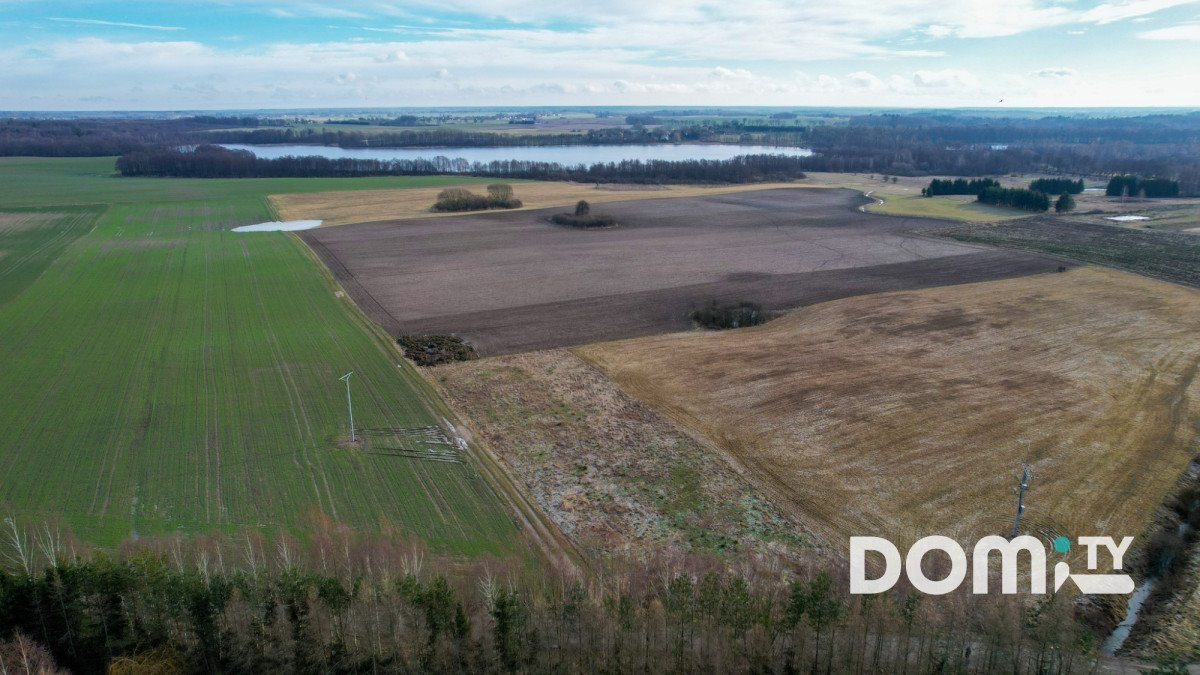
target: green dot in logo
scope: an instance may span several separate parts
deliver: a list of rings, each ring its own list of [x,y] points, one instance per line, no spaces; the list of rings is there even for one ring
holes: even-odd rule
[[[1069,551],[1071,544],[1070,539],[1065,536],[1057,536],[1053,545],[1056,552],[1065,554]]]

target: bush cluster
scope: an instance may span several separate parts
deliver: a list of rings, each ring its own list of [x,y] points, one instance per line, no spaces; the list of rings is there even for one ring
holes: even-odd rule
[[[522,201],[515,198],[511,186],[504,184],[493,184],[488,186],[488,196],[476,194],[464,188],[447,188],[439,193],[437,201],[432,207],[433,211],[446,212],[454,212],[483,210],[495,208],[502,208],[509,209],[522,207]]]
[[[553,223],[566,226],[586,229],[593,228],[613,227],[617,224],[614,217],[607,215],[587,215],[577,216],[573,214],[563,213],[556,214],[550,218]]]
[[[410,335],[397,338],[397,342],[402,348],[406,357],[418,365],[426,367],[458,361],[472,360],[478,357],[474,349],[461,338],[450,335]]]
[[[719,304],[714,300],[703,307],[692,312],[691,319],[703,328],[718,330],[747,327],[765,323],[768,319],[767,314],[759,304],[746,301],[730,304]]]
[[[589,203],[581,199],[577,204],[573,213],[562,213],[553,215],[550,219],[553,223],[566,226],[586,229],[593,228],[614,227],[617,223],[613,216],[591,213]]]

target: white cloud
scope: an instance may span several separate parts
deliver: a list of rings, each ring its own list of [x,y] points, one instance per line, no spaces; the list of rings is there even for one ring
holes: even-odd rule
[[[1060,0],[960,0],[898,0],[880,5],[877,0],[742,0],[737,4],[671,0],[609,0],[604,3],[549,3],[532,0],[412,0],[401,4],[378,0],[345,0],[332,6],[315,3],[239,0],[237,7],[284,26],[303,16],[353,20],[334,26],[342,40],[297,39],[275,43],[198,41],[120,42],[91,37],[53,41],[0,41],[0,108],[27,108],[35,95],[67,109],[83,101],[130,96],[128,107],[256,107],[265,99],[299,107],[340,102],[351,94],[375,105],[529,103],[610,104],[981,105],[1022,94],[1047,96],[1045,78],[1057,78],[1082,92],[1064,103],[1086,105],[1113,100],[1082,97],[1086,86],[1067,65],[1042,67],[1014,59],[1009,73],[1004,58],[981,65],[963,40],[995,39],[1041,29],[1080,35],[1091,26],[1141,18],[1193,0],[1109,0],[1088,8]],[[1198,40],[1196,23],[1137,33],[1148,40]],[[1110,94],[1148,103],[1150,82],[1131,88],[1109,87]],[[932,38],[955,55],[954,61],[941,60],[942,52],[924,48]],[[1195,95],[1157,83],[1178,101]],[[229,74],[228,82],[205,79],[212,73]],[[225,0],[211,2],[215,12],[230,5]],[[128,24],[150,29],[176,27]],[[1168,81],[1172,72],[1153,76]]]
[[[880,91],[886,88],[885,83],[878,77],[871,73],[863,71],[855,71],[846,76],[851,85],[855,87],[872,91]]]
[[[952,89],[958,91],[971,91],[979,89],[979,82],[975,75],[965,70],[959,69],[934,70],[919,70],[906,77],[900,76],[893,78],[892,83],[893,88],[898,91],[905,91],[939,89]]]
[[[1138,33],[1139,38],[1151,40],[1194,41],[1200,41],[1200,23],[1187,23]]]
[[[1065,79],[1078,77],[1078,72],[1072,68],[1062,67],[1049,67],[1040,69],[1031,73],[1031,76],[1048,79]]]
[[[81,25],[115,27],[142,29],[160,31],[176,31],[183,30],[183,27],[121,22],[91,19],[59,17],[48,17],[46,20],[63,23],[69,23]]]

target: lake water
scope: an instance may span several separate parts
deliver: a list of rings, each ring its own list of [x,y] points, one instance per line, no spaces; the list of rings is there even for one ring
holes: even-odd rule
[[[724,160],[746,154],[777,154],[793,156],[811,156],[812,151],[804,148],[751,145],[682,144],[634,145],[598,145],[507,147],[378,148],[343,148],[328,146],[300,145],[259,145],[223,144],[226,148],[251,151],[260,158],[272,159],[287,156],[321,156],[331,158],[344,158],[390,160],[432,159],[439,156],[453,159],[462,158],[470,162],[488,162],[496,160],[517,160],[558,163],[567,166],[635,160]]]

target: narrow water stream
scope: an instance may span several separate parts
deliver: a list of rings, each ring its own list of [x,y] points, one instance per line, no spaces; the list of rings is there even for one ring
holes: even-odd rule
[[[1157,576],[1148,576],[1135,590],[1128,602],[1125,616],[1101,646],[1104,654],[1111,656],[1122,647],[1138,621],[1140,612],[1144,603],[1151,594],[1159,581]],[[1186,522],[1180,522],[1176,531],[1181,541],[1186,542],[1192,530],[1191,526]],[[1200,475],[1200,461],[1193,461],[1189,466],[1188,474],[1192,479]]]
[[[1142,606],[1153,590],[1156,584],[1156,578],[1147,578],[1135,590],[1128,602],[1125,618],[1118,625],[1102,645],[1102,650],[1104,654],[1111,656],[1122,647],[1137,621]]]

